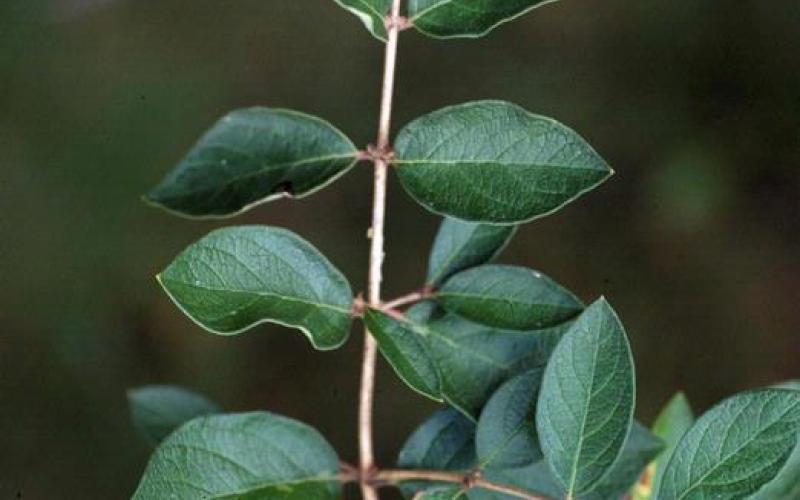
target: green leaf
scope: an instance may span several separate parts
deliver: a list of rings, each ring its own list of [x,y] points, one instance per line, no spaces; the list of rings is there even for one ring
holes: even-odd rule
[[[774,479],[768,483],[755,494],[748,499],[750,500],[797,500],[800,496],[800,444],[797,444],[784,466]]]
[[[346,278],[312,245],[288,230],[261,226],[242,226],[216,230],[188,248],[157,278],[169,295],[188,316],[204,328],[214,333],[225,335],[237,334],[260,323],[271,322],[302,330],[317,349],[325,350],[341,346],[349,335],[351,320],[352,292]]]
[[[474,323],[452,314],[442,314],[431,310],[430,304],[422,303],[411,308],[406,315],[407,322],[387,317],[387,321],[400,323],[405,332],[413,332],[424,342],[434,364],[438,368],[442,398],[471,418],[477,420],[480,411],[494,392],[505,380],[529,370],[544,367],[552,351],[569,324],[543,330],[521,331],[495,329]],[[412,357],[423,351],[413,349],[407,356]]]
[[[457,272],[491,261],[495,257],[504,249],[516,231],[516,226],[501,226],[473,223],[445,217],[436,236],[429,260],[427,279],[428,284],[436,286]]]
[[[704,414],[682,438],[666,465],[656,498],[662,500],[696,500],[718,498],[743,498],[756,492],[779,473],[796,447],[800,430],[800,392],[781,389],[764,389],[739,394],[724,401]]]
[[[621,453],[632,423],[635,387],[633,362],[630,347],[623,327],[616,314],[607,302],[601,298],[585,310],[565,335],[553,353],[546,369],[537,406],[537,428],[542,449],[548,463],[556,478],[570,497],[577,497],[592,490],[605,476]]]
[[[800,380],[788,380],[775,385],[776,388],[781,388],[800,391]]]
[[[161,385],[152,385],[129,390],[127,394],[129,408],[133,424],[150,443],[157,444],[182,425],[194,418],[220,412],[218,406],[203,396],[180,387]]]
[[[542,459],[542,455],[535,426],[535,407],[543,375],[543,369],[535,369],[511,379],[503,384],[490,399],[481,413],[476,434],[476,449],[479,462],[485,467],[506,468],[521,467],[532,464]]]
[[[385,20],[389,12],[391,4],[391,0],[333,0],[338,4],[358,17],[365,25],[372,35],[382,41],[387,41],[388,37],[385,24]]]
[[[590,492],[575,496],[575,500],[606,500],[623,498],[630,488],[637,480],[645,467],[663,448],[663,444],[641,424],[634,423],[621,454],[609,471]],[[565,498],[565,492],[553,476],[544,460],[530,466],[506,469],[489,469],[486,473],[487,479],[519,487],[527,490],[534,491],[551,498]],[[471,491],[470,500],[511,500],[507,496],[495,494],[473,495]]]
[[[577,316],[583,309],[583,304],[570,292],[546,276],[536,271],[520,267],[503,265],[485,265],[463,271],[450,278],[437,292],[436,297],[445,309],[479,323],[502,328],[522,330],[549,327],[560,324]]]
[[[215,124],[199,141],[180,164],[154,189],[147,195],[146,200],[167,210],[191,217],[225,217],[237,214],[263,203],[285,197],[302,198],[328,185],[351,168],[357,162],[357,149],[346,136],[327,122],[315,117],[284,109],[251,108],[233,111]]]
[[[475,38],[485,35],[496,27],[512,20],[537,7],[550,3],[556,0],[475,0],[471,1],[459,0],[409,0],[409,15],[415,27],[422,33],[437,38],[456,38],[460,37]]]
[[[399,468],[423,470],[442,470],[468,472],[475,466],[475,424],[457,411],[450,407],[436,412],[418,427],[409,437],[400,452],[397,463]],[[414,481],[401,484],[401,489],[407,497],[430,487],[431,483],[423,481]]]
[[[195,500],[199,498],[293,500],[331,500],[339,498],[340,486],[337,477],[339,463],[336,453],[318,432],[304,424],[287,418],[263,412],[205,417],[193,420],[174,433],[157,448],[134,495],[132,500]]]
[[[433,212],[475,222],[510,224],[530,221],[554,212],[607,179],[613,172],[592,148],[572,130],[548,118],[534,115],[515,105],[499,101],[480,101],[445,108],[414,120],[400,132],[395,144],[396,158],[394,164],[403,187],[415,200]]]
[[[462,500],[470,498],[462,486],[455,486],[453,487],[441,487],[435,488],[422,492],[415,496],[413,500]]]
[[[416,329],[413,323],[396,319],[383,312],[373,309],[368,309],[365,314],[365,324],[377,341],[381,352],[393,367],[398,376],[412,388],[422,394],[436,401],[442,401],[441,394],[441,384],[438,369],[430,353],[425,340],[426,331],[422,329]]]
[[[657,491],[665,466],[680,440],[695,422],[694,414],[684,393],[679,392],[671,399],[658,416],[653,426],[653,433],[665,442],[666,447],[657,460],[655,466],[655,475],[653,481],[653,491]]]

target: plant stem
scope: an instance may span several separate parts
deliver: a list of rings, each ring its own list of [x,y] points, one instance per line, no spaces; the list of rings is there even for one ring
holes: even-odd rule
[[[382,304],[382,309],[396,309],[400,307],[412,304],[429,298],[433,295],[431,291],[427,289],[410,293]]]
[[[547,500],[547,498],[522,489],[485,480],[479,477],[457,473],[441,471],[409,470],[385,470],[379,472],[375,477],[375,481],[391,484],[393,485],[400,482],[412,480],[420,481],[418,480],[459,484],[463,485],[466,490],[473,488],[480,488],[527,500]]]
[[[388,40],[386,44],[385,60],[379,125],[376,149],[381,153],[375,160],[374,187],[372,221],[370,232],[371,240],[368,295],[370,306],[379,307],[381,294],[382,266],[384,258],[384,225],[386,206],[386,189],[388,170],[387,154],[390,149],[391,122],[396,60],[400,26],[396,21],[400,18],[401,0],[393,0],[388,25]],[[378,500],[377,490],[364,478],[369,478],[375,470],[375,466],[372,435],[373,431],[372,421],[377,350],[377,343],[370,333],[366,330],[362,367],[359,413],[359,439],[361,482],[362,496],[364,500]]]

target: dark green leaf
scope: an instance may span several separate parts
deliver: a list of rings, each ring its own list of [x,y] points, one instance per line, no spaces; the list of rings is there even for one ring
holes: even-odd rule
[[[655,475],[653,481],[653,491],[657,491],[665,466],[678,443],[683,436],[693,425],[695,419],[694,414],[685,395],[680,391],[671,399],[658,416],[653,426],[653,431],[667,446],[659,456],[655,466]]]
[[[326,186],[342,175],[356,163],[357,150],[350,140],[341,132],[325,121],[311,116],[288,110],[261,108],[251,108],[232,112],[217,123],[205,134],[184,159],[161,183],[147,195],[147,200],[171,211],[191,217],[222,217],[234,215],[259,204],[283,197],[304,197]]]
[[[415,27],[422,33],[437,38],[452,38],[461,37],[476,38],[486,34],[499,25],[512,20],[535,8],[556,0],[409,0],[409,15]]]
[[[269,322],[297,328],[304,332],[317,349],[331,349],[339,346],[348,338],[351,321],[352,292],[346,278],[312,245],[288,230],[261,226],[243,226],[216,230],[185,250],[158,278],[167,293],[189,317],[211,332],[226,335],[237,334],[257,324]]]
[[[535,407],[543,375],[543,369],[535,369],[511,379],[503,384],[490,399],[481,413],[477,428],[476,445],[478,460],[483,467],[505,468],[522,467],[541,460],[542,455],[535,426]]]
[[[550,119],[532,114],[513,104],[497,101],[481,101],[445,108],[415,120],[400,132],[395,145],[397,157],[394,163],[401,182],[410,195],[431,211],[470,221],[504,224],[525,222],[550,214],[606,180],[613,172],[591,147],[572,130]]]
[[[774,479],[784,466],[797,445],[800,428],[800,392],[781,389],[764,389],[744,393],[731,397],[704,414],[682,438],[666,465],[656,498],[660,500],[686,499],[697,500],[724,498],[744,498],[756,492],[764,485]]]
[[[414,496],[413,500],[463,500],[469,498],[463,487],[459,486],[455,486],[453,487],[440,487],[432,488],[426,491],[421,492]]]
[[[133,424],[149,442],[155,445],[159,443],[175,430],[185,423],[195,418],[220,412],[218,406],[201,395],[180,387],[163,385],[152,385],[129,390],[127,394],[129,408]]]
[[[516,231],[516,226],[501,226],[473,223],[445,217],[437,234],[431,253],[428,266],[427,283],[436,286],[457,272],[488,262],[501,252]]]
[[[475,433],[475,424],[457,411],[449,408],[435,413],[416,429],[403,446],[398,459],[398,467],[406,469],[435,470],[442,470],[468,472],[474,467],[476,462],[474,437]],[[408,496],[430,487],[430,483],[421,481],[403,483],[402,490]]]
[[[502,328],[522,330],[551,327],[560,324],[577,316],[583,309],[583,304],[571,293],[546,276],[536,271],[520,267],[503,265],[486,265],[462,271],[448,279],[435,296],[445,309],[479,323]]]
[[[385,21],[390,9],[391,0],[334,0],[338,4],[358,17],[362,21],[373,36],[383,41],[387,41],[387,33]]]
[[[408,321],[396,319],[383,312],[369,308],[365,314],[365,320],[367,327],[377,341],[381,352],[393,367],[398,376],[412,388],[436,401],[442,401],[441,394],[441,385],[438,369],[429,351],[425,338],[427,331]]]
[[[632,423],[635,387],[633,365],[630,348],[624,329],[617,316],[605,299],[600,299],[586,309],[565,335],[553,353],[546,369],[537,407],[537,430],[544,455],[556,478],[570,497],[577,497],[592,490],[609,471],[621,452]]]
[[[335,452],[318,432],[302,423],[272,414],[261,412],[198,418],[186,424],[164,441],[156,450],[133,497],[134,500],[194,500],[201,498],[230,499],[308,500],[331,500],[339,498],[340,488],[337,478],[339,462]]]
[[[644,427],[635,422],[621,454],[609,471],[591,491],[574,497],[577,500],[614,500],[622,498],[636,481],[647,464],[656,456],[663,446],[661,442]],[[552,498],[565,498],[565,491],[554,478],[545,461],[540,461],[533,465],[519,468],[503,469],[491,469],[487,471],[487,478],[496,481],[539,493]],[[473,495],[471,491],[470,500],[510,500],[511,497],[495,494]]]
[[[441,396],[449,403],[476,420],[482,408],[497,388],[507,379],[528,370],[543,367],[568,324],[544,330],[520,331],[495,329],[474,323],[452,314],[442,314],[432,310],[429,303],[422,303],[410,309],[405,317],[409,320],[405,322],[392,318],[385,318],[389,321],[399,323],[405,333],[414,333],[424,342],[440,377]],[[414,357],[423,350],[413,349],[407,356]]]

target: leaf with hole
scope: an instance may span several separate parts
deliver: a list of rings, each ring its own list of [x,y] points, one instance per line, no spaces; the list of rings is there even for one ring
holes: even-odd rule
[[[357,161],[357,149],[343,133],[327,122],[315,117],[289,110],[264,108],[249,108],[232,112],[215,124],[198,142],[179,165],[155,188],[146,197],[147,201],[173,212],[190,217],[230,217],[262,203],[285,197],[302,198],[326,186],[349,170]]]
[[[414,120],[401,131],[395,143],[395,169],[404,188],[415,200],[433,212],[475,222],[510,224],[530,221],[552,213],[605,181],[613,172],[597,153],[575,132],[551,119],[532,114],[515,105],[499,101],[479,101],[445,108]]]
[[[482,411],[478,423],[476,438],[476,449],[479,462],[482,467],[506,468],[523,467],[534,463],[542,459],[542,455],[535,426],[535,407],[543,373],[543,369],[535,369],[508,380],[495,392]]]
[[[521,330],[545,328],[563,323],[577,316],[583,309],[583,304],[570,292],[546,276],[536,271],[516,266],[498,265],[485,265],[463,271],[449,278],[436,293],[436,298],[445,309],[476,322],[496,327]]]
[[[659,489],[656,496],[657,500],[699,500],[719,498],[746,498],[777,477],[797,445],[800,431],[800,392],[786,389],[762,389],[736,395],[724,401],[704,414],[682,438],[665,466]]]
[[[537,7],[550,3],[556,0],[474,0],[470,1],[460,0],[409,0],[409,16],[415,27],[422,33],[437,38],[457,38],[461,37],[474,38],[485,35],[496,27],[512,20]]]
[[[302,423],[266,412],[257,412],[206,417],[195,419],[182,427],[163,442],[153,454],[132,500],[194,500],[200,498],[295,500],[333,500],[340,497],[340,485],[338,479],[339,461],[335,452],[317,431]]]
[[[312,245],[295,234],[285,229],[261,226],[241,226],[216,230],[189,247],[181,253],[157,279],[171,298],[190,318],[209,331],[223,335],[234,335],[263,322],[276,323],[302,330],[317,349],[325,350],[339,347],[348,338],[351,322],[352,292],[346,278]]]
[[[181,387],[164,385],[152,385],[129,390],[127,394],[129,408],[133,424],[147,440],[153,444],[157,444],[182,425],[187,422],[197,417],[218,413],[219,409],[217,405],[201,395]]]
[[[600,299],[585,310],[565,335],[553,353],[546,368],[537,406],[537,428],[540,442],[545,458],[556,478],[570,498],[578,497],[592,490],[606,475],[621,453],[632,423],[635,387],[633,362],[627,338],[620,320],[605,299]]]
[[[342,7],[358,17],[364,24],[371,34],[380,40],[385,42],[388,38],[385,22],[390,10],[391,0],[333,0]]]
[[[516,226],[503,226],[473,223],[452,218],[445,217],[436,236],[429,260],[427,278],[427,284],[436,286],[454,274],[467,269],[489,262],[502,251],[516,232]]]

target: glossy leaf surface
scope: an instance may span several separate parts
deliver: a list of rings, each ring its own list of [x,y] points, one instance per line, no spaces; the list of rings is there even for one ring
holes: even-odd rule
[[[261,226],[242,226],[216,230],[189,247],[171,263],[157,278],[168,294],[189,317],[211,332],[226,335],[237,334],[259,323],[270,322],[301,329],[317,349],[330,349],[340,346],[350,334],[352,292],[344,276],[312,245],[288,230]]]
[[[387,32],[385,24],[385,20],[390,10],[391,0],[334,0],[338,4],[358,17],[362,21],[373,36],[383,41],[387,41]]]
[[[483,36],[499,25],[512,20],[539,6],[549,3],[556,0],[409,0],[409,16],[417,29],[423,33],[438,38],[446,38],[467,37],[471,38]]]
[[[621,453],[632,423],[635,387],[632,357],[626,334],[616,314],[605,299],[600,299],[586,309],[569,330],[554,351],[546,369],[537,407],[537,430],[544,455],[557,480],[569,496],[577,497],[592,490],[606,474]]]
[[[261,412],[205,417],[191,421],[169,437],[156,450],[133,497],[134,500],[195,500],[199,498],[232,499],[298,500],[331,500],[339,498],[340,486],[336,477],[339,469],[339,460],[330,446],[318,432],[303,423],[268,413]]]
[[[535,426],[535,408],[543,373],[541,368],[517,376],[504,383],[493,395],[481,413],[476,434],[476,450],[479,463],[483,466],[490,466],[496,468],[512,468],[530,465],[542,459],[542,455]]]
[[[476,322],[500,328],[523,330],[545,328],[560,324],[577,316],[583,309],[583,304],[570,292],[545,275],[533,270],[515,266],[499,265],[485,265],[463,271],[449,278],[437,292],[436,297],[445,309]]]
[[[154,189],[146,196],[147,200],[168,210],[191,217],[222,217],[234,215],[259,204],[284,197],[304,197],[322,188],[350,169],[356,162],[357,149],[346,136],[327,122],[315,117],[288,110],[264,108],[250,108],[234,111],[220,120],[196,144],[181,163]]]
[[[781,389],[766,389],[739,394],[727,399],[702,416],[680,441],[666,465],[656,498],[660,500],[701,500],[721,498],[743,498],[756,492],[767,483],[774,479],[784,466],[797,445],[800,428],[800,392]]]
[[[604,181],[613,173],[593,149],[575,132],[551,119],[532,114],[515,105],[499,101],[478,101],[442,109],[413,121],[400,132],[395,143],[396,158],[394,162],[400,180],[406,191],[418,202],[433,212],[475,222],[511,224],[529,221],[552,213]]]
[[[180,387],[161,385],[154,385],[133,389],[127,392],[129,408],[133,424],[150,443],[157,444],[182,425],[194,418],[220,412],[217,405],[201,395]]]

